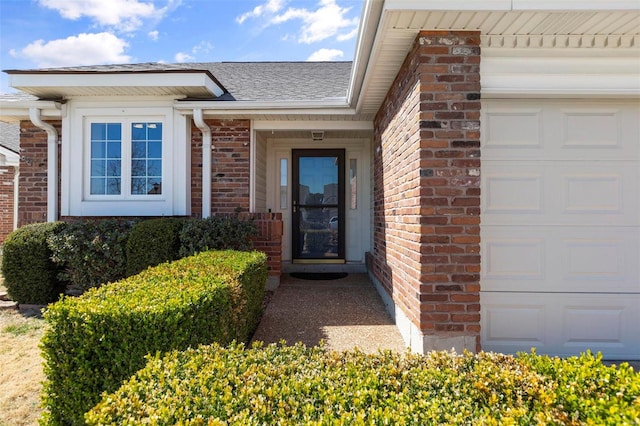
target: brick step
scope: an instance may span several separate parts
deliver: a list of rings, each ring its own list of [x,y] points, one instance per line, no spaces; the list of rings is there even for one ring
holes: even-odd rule
[[[5,310],[14,310],[18,309],[18,305],[17,302],[9,301],[2,300],[1,302],[0,300],[0,311]]]

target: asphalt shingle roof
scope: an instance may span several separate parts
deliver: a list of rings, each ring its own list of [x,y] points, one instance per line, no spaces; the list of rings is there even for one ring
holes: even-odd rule
[[[9,123],[0,121],[0,145],[16,153],[19,153],[19,136],[20,134],[19,125],[15,123]]]
[[[104,73],[163,72],[197,70],[208,70],[228,91],[234,100],[252,101],[325,100],[346,97],[349,82],[352,62],[213,62],[211,63],[187,63],[173,64],[151,63],[89,66],[25,70],[9,70],[8,73]]]

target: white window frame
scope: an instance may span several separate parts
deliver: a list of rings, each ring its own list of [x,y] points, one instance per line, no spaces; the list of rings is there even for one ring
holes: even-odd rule
[[[175,111],[170,102],[129,102],[107,100],[103,101],[70,101],[66,106],[67,115],[63,119],[62,138],[61,216],[181,216],[190,214],[189,201],[189,169],[190,153],[189,130],[186,118]],[[125,173],[125,168],[131,169],[131,143],[130,136],[124,137],[131,132],[130,125],[135,122],[159,122],[163,125],[162,144],[162,194],[131,194],[124,188],[130,188],[130,173]],[[90,124],[98,122],[122,122],[122,176],[123,192],[119,195],[90,195],[91,141]]]
[[[141,200],[146,199],[158,201],[167,199],[164,189],[164,182],[166,177],[166,171],[167,153],[165,148],[167,144],[167,139],[165,134],[166,124],[162,116],[153,117],[149,116],[139,117],[127,117],[125,118],[108,116],[100,117],[89,116],[84,118],[84,135],[83,133],[84,156],[83,181],[84,199],[89,201],[94,200]],[[161,174],[163,185],[163,189],[162,194],[131,194],[132,145],[131,126],[134,123],[153,123],[162,123],[162,170]],[[91,178],[90,174],[91,166],[91,125],[95,123],[117,123],[121,124],[121,194],[107,195],[109,194],[91,194]]]

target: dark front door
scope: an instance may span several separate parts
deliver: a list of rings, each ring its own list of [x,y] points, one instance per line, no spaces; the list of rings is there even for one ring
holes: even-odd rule
[[[343,263],[345,258],[344,229],[344,150],[309,149],[309,150],[292,150],[292,174],[293,188],[292,216],[293,262],[304,263]]]

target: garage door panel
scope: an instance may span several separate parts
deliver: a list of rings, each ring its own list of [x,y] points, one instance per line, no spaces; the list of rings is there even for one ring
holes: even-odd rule
[[[483,160],[482,187],[483,191],[482,204],[482,223],[488,225],[522,224],[543,225],[574,225],[595,226],[604,223],[613,226],[640,226],[640,191],[638,166],[636,162],[590,161],[540,161],[536,162]]]
[[[483,159],[536,160],[582,159],[601,160],[607,159],[636,160],[640,157],[638,142],[640,138],[640,126],[638,119],[640,108],[637,102],[593,102],[589,101],[553,102],[533,101],[493,100],[483,104],[482,118],[483,122],[482,141]]]
[[[548,292],[552,293],[571,292],[640,293],[639,248],[640,231],[635,228],[533,226],[484,226],[481,248],[482,269],[481,282],[481,291],[536,292]]]
[[[512,352],[536,347],[540,353],[571,356],[587,349],[602,350],[608,358],[640,358],[640,153],[640,103],[636,101],[612,100],[503,99],[482,101],[481,273],[482,343],[484,349]]]
[[[535,346],[537,353],[567,356],[590,350],[603,353],[606,359],[640,359],[640,341],[636,338],[640,330],[640,295],[574,294],[521,293],[516,295],[501,293],[481,293],[482,338],[483,350],[506,352],[529,351]]]

